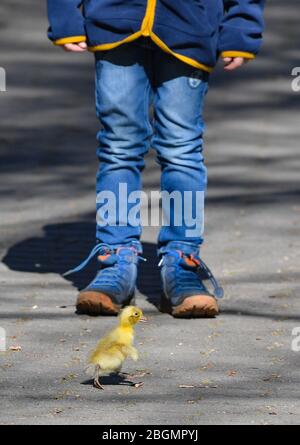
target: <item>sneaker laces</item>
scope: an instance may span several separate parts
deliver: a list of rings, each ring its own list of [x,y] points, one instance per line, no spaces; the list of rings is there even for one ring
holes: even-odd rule
[[[109,245],[105,244],[97,244],[91,251],[87,258],[81,263],[76,267],[70,270],[69,270],[63,274],[64,277],[74,273],[76,273],[80,271],[87,266],[87,265],[97,254],[100,256],[111,255],[115,254],[118,255],[118,251],[120,250],[120,247],[116,249],[112,249]],[[146,259],[138,254],[138,251],[134,248],[136,247],[129,246],[125,246],[125,245],[121,248],[127,248],[131,250],[136,253],[138,259],[143,260],[141,261],[146,261]],[[99,262],[103,264],[101,260]],[[115,262],[116,263],[117,262],[117,258]]]
[[[213,287],[213,293],[216,298],[221,299],[224,297],[224,290],[222,286],[221,287],[211,270],[202,259],[197,258],[192,254],[185,254],[180,251],[176,251],[180,254],[180,258],[185,262],[183,263],[191,268],[196,268],[196,272],[200,279],[204,281],[205,280],[209,280]],[[158,264],[160,268],[163,265],[164,257],[164,255]],[[182,267],[181,272],[187,272]],[[185,274],[183,273],[183,278]],[[188,275],[186,277],[188,280]]]
[[[202,259],[198,262],[200,263],[197,270],[198,275],[203,275],[200,273],[204,272],[206,278],[210,281],[212,285],[214,290],[213,291],[215,297],[221,300],[224,296],[224,290],[222,286],[221,287],[218,281],[215,277],[211,270]]]

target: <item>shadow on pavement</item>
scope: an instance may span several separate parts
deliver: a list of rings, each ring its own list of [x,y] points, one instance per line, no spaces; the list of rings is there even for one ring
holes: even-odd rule
[[[91,215],[91,220],[75,222],[45,225],[43,229],[44,233],[44,237],[34,237],[26,239],[10,247],[2,262],[12,270],[23,272],[39,273],[40,274],[53,273],[61,275],[70,269],[76,266],[86,258],[93,247],[95,242],[95,224],[92,220],[94,215]],[[159,304],[160,284],[160,279],[158,267],[158,262],[155,244],[149,243],[144,243],[144,256],[148,262],[141,262],[138,286],[139,291],[146,296],[149,302],[155,305]],[[71,282],[78,290],[83,289],[93,278],[98,268],[96,259],[93,259],[86,268],[78,273],[67,276],[65,279]]]

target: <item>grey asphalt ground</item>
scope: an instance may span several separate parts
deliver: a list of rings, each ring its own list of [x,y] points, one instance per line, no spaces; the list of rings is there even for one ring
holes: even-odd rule
[[[147,262],[141,269],[138,302],[149,318],[149,324],[137,327],[137,346],[140,352],[139,363],[127,362],[126,371],[147,370],[144,388],[137,389],[108,380],[103,393],[86,384],[83,369],[87,354],[100,336],[117,322],[114,318],[93,318],[75,315],[74,304],[78,290],[91,278],[95,265],[79,275],[64,279],[62,273],[85,257],[94,242],[94,177],[97,166],[95,154],[98,123],[94,115],[93,90],[93,59],[91,55],[69,55],[50,45],[46,38],[45,2],[28,0],[25,5],[19,0],[2,0],[0,8],[0,65],[7,70],[7,93],[0,93],[0,279],[0,325],[7,331],[7,348],[21,347],[19,351],[8,350],[0,354],[0,424],[300,424],[299,383],[300,352],[292,351],[292,330],[300,325],[300,232],[299,223],[300,213],[299,94],[291,90],[291,69],[300,65],[298,0],[268,2],[266,40],[261,56],[244,69],[232,74],[224,74],[220,66],[213,75],[206,110],[207,129],[206,156],[210,179],[206,218],[206,240],[202,253],[225,287],[226,297],[221,304],[222,315],[214,320],[174,320],[169,315],[159,313],[155,306],[160,294],[155,247],[157,228],[145,228],[143,237]],[[159,171],[150,152],[144,178],[145,190],[158,189]]]

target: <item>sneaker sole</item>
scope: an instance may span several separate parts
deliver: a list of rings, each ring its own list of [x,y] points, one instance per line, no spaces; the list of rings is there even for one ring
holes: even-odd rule
[[[92,315],[118,315],[122,306],[114,304],[110,297],[103,293],[95,291],[83,291],[79,294],[76,305],[77,313],[81,314]]]
[[[175,307],[172,307],[171,314],[176,318],[212,318],[216,317],[219,313],[219,308],[216,299],[212,296],[207,295],[199,295],[188,297],[179,305]]]

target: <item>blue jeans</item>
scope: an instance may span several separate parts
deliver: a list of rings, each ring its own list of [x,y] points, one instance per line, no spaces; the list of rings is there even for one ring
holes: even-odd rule
[[[204,198],[207,182],[207,173],[202,152],[204,125],[202,115],[204,99],[208,88],[209,75],[190,66],[163,52],[147,38],[109,51],[96,53],[96,108],[102,127],[98,135],[99,147],[97,153],[100,163],[97,178],[97,242],[113,245],[139,244],[142,229],[139,212],[137,212],[137,223],[130,222],[129,214],[138,207],[138,199],[135,203],[129,198],[132,193],[138,193],[142,190],[141,173],[144,167],[144,157],[151,146],[156,152],[158,162],[161,168],[161,190],[167,194],[175,194],[183,204],[176,207],[173,198],[168,201],[168,224],[164,225],[159,233],[158,246],[162,249],[172,242],[190,245],[194,247],[198,246],[203,242],[204,212]],[[105,225],[101,222],[107,212],[106,207],[110,197],[114,197],[116,206],[115,223]],[[189,210],[189,218],[185,218],[184,198],[189,195],[189,202],[186,206]],[[154,111],[152,119],[150,111],[152,104]],[[122,197],[119,185],[122,184]]]

